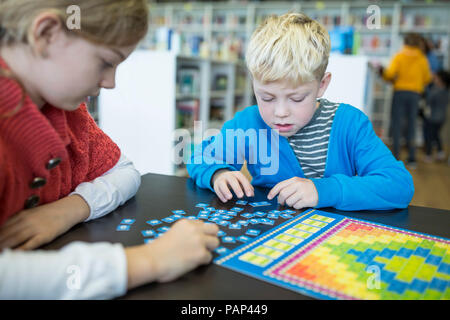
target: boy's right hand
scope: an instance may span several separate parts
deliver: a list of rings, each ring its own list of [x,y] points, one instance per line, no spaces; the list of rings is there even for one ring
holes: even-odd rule
[[[254,196],[254,188],[245,176],[239,171],[232,171],[225,169],[223,170],[219,170],[213,175],[212,182],[213,188],[216,194],[222,202],[226,202],[232,198],[232,194],[230,190],[230,186],[238,198],[242,198],[244,194],[248,197]]]
[[[172,227],[163,235],[155,240],[150,244],[127,248],[126,251],[128,267],[128,289],[147,283],[155,281],[160,282],[166,282],[171,281],[201,265],[209,263],[212,259],[212,255],[211,251],[218,247],[220,243],[217,235],[219,228],[214,224],[184,219],[174,223]]]

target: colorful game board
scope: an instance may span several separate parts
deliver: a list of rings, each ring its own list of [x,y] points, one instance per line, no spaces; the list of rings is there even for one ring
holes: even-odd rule
[[[345,217],[317,210],[312,210],[291,219],[215,259],[214,263],[228,268],[313,297],[325,299],[450,299],[450,240],[442,238]]]

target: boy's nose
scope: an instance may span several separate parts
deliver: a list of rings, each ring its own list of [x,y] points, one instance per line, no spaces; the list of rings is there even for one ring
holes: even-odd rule
[[[274,114],[276,117],[283,118],[288,116],[289,114],[289,109],[285,106],[282,104],[275,106]]]
[[[115,87],[115,71],[113,72],[109,72],[102,80],[99,87],[109,89],[114,89]]]

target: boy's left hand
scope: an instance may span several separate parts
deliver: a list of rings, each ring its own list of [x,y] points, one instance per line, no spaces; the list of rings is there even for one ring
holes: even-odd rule
[[[0,249],[7,248],[22,250],[32,250],[51,241],[68,230],[76,224],[85,220],[89,215],[89,208],[86,202],[80,197],[76,195],[73,195],[54,202],[18,212],[7,220],[4,225],[0,227]]]
[[[273,187],[270,191],[268,195],[268,199],[271,200],[278,194],[278,203],[282,205],[286,205],[294,208],[299,209],[307,207],[315,207],[318,202],[318,193],[314,184],[312,180],[298,177],[293,177],[293,178],[285,180],[279,183]]]

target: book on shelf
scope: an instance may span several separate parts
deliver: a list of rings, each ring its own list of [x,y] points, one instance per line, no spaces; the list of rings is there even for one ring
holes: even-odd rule
[[[194,126],[194,122],[199,120],[199,99],[192,99],[194,100],[178,101],[176,107],[176,128],[185,128],[191,130]]]

